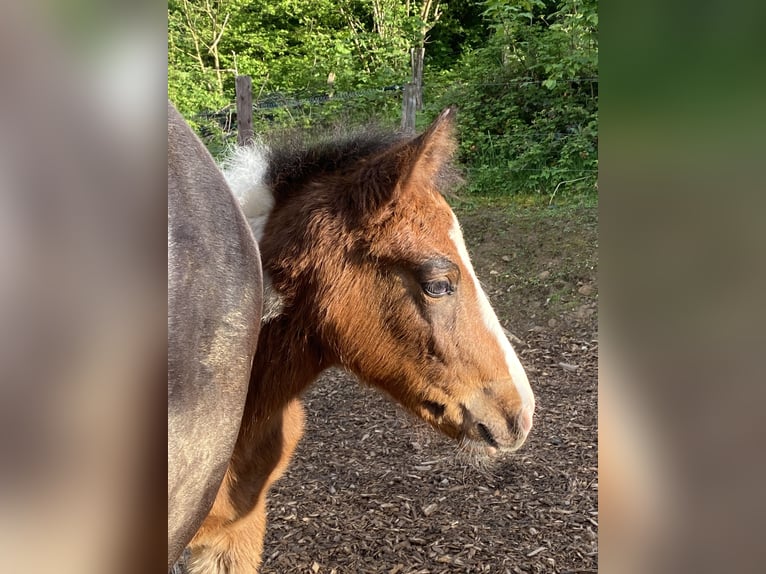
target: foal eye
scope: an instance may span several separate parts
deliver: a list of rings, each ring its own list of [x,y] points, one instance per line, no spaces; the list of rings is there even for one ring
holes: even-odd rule
[[[432,297],[437,298],[452,294],[454,290],[451,284],[448,280],[444,279],[421,284],[426,294]]]

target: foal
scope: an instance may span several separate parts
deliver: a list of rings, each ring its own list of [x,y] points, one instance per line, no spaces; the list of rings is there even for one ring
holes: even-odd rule
[[[305,150],[241,149],[227,167],[226,176],[259,241],[267,287],[263,321],[238,440],[224,480],[210,514],[191,543],[193,573],[255,573],[260,564],[266,520],[265,497],[270,484],[282,474],[302,433],[304,416],[299,396],[326,367],[342,365],[363,381],[385,391],[407,409],[476,452],[491,456],[520,448],[532,425],[534,398],[526,376],[474,274],[456,218],[438,189],[454,149],[454,111],[448,108],[419,138],[362,136]]]

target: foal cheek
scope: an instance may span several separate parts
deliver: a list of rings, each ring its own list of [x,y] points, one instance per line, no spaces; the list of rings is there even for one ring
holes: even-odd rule
[[[457,402],[462,402],[482,387],[484,381],[489,380],[499,372],[496,367],[497,359],[493,346],[494,341],[487,339],[486,334],[477,323],[477,319],[465,301],[456,297],[454,301],[447,301],[445,305],[434,314],[434,323],[433,344],[442,370],[438,380],[444,391]]]

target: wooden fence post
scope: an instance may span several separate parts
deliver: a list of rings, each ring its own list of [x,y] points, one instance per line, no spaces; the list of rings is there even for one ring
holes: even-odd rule
[[[252,143],[254,137],[252,121],[252,114],[253,110],[252,103],[252,82],[250,76],[237,76],[235,81],[236,93],[237,129],[239,146],[244,146]]]
[[[409,83],[404,86],[403,91],[402,116],[402,121],[401,128],[404,133],[415,133],[415,122],[417,98],[417,87],[414,83]]]
[[[416,89],[416,110],[423,110],[422,91],[423,67],[425,47],[419,47],[417,48],[411,48],[412,81],[415,85]]]

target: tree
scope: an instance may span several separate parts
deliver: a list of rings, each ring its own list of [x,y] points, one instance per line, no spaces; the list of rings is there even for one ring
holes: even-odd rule
[[[179,96],[176,103],[181,109],[188,108],[185,104],[210,103],[222,103],[227,99],[224,87],[224,74],[235,72],[222,63],[222,41],[229,28],[232,15],[238,12],[248,0],[169,0],[168,8],[169,76],[169,90],[172,95]],[[205,93],[192,89],[194,85],[202,87]]]

